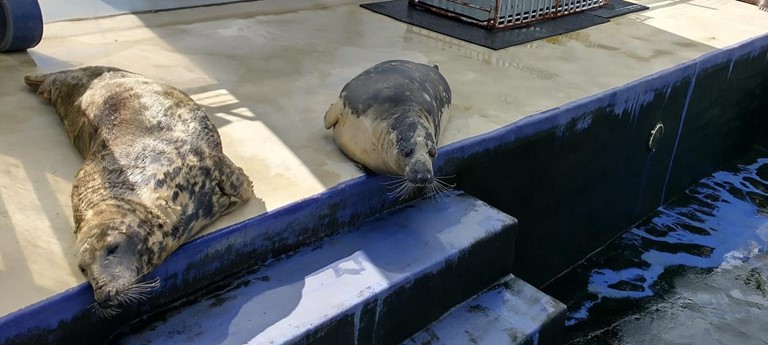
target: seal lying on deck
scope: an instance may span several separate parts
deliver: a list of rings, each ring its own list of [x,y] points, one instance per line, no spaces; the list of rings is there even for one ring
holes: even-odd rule
[[[768,13],[768,0],[738,0],[740,1],[754,5],[758,6],[759,9],[763,11],[767,11]]]
[[[405,197],[416,187],[425,187],[432,192],[444,190],[447,185],[434,177],[432,164],[436,154],[437,142],[441,132],[441,120],[444,112],[451,104],[451,91],[447,81],[440,73],[438,67],[402,60],[391,60],[376,64],[355,77],[344,86],[337,101],[330,106],[324,117],[325,129],[333,128],[334,139],[342,152],[366,171],[403,177],[396,182],[393,194]]]
[[[25,76],[25,82],[43,98],[51,102],[62,121],[69,139],[86,160],[73,181],[72,200],[76,239],[76,255],[80,270],[94,290],[97,312],[102,315],[111,316],[120,310],[120,306],[142,300],[148,291],[160,285],[158,280],[142,282],[140,278],[159,264],[183,243],[208,224],[252,198],[253,193],[251,180],[223,152],[219,134],[202,108],[187,95],[175,87],[114,67],[91,66],[48,74]]]

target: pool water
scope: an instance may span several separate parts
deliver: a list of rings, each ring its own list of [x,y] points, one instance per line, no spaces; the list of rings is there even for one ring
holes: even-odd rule
[[[621,236],[580,264],[546,285],[544,291],[566,304],[568,309],[566,344],[768,344],[768,252],[768,150],[756,148],[719,171],[701,180],[682,194],[653,212]]]

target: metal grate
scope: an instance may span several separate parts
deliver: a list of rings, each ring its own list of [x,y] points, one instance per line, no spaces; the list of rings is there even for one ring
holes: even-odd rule
[[[408,0],[411,5],[492,29],[507,28],[527,24],[538,21],[562,16],[601,6],[607,4],[608,0]]]

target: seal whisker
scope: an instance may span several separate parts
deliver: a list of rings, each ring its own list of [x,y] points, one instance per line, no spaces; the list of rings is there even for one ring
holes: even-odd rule
[[[435,176],[435,179],[446,179],[453,178],[457,175],[449,175],[445,176]]]
[[[434,184],[429,184],[431,185],[427,186],[429,198],[434,201],[438,201],[440,196],[439,197],[439,193],[437,193],[437,190]]]
[[[396,190],[388,192],[386,193],[390,196],[399,196],[401,192],[405,187],[404,185],[399,187]]]
[[[402,183],[396,186],[392,187],[396,189],[394,191],[387,193],[391,196],[401,196],[405,193],[407,192],[411,185],[406,179]]]
[[[395,196],[401,199],[402,199],[403,195],[406,194],[410,184],[406,181],[399,185],[397,189],[390,194],[391,196]]]
[[[404,178],[400,179],[392,182],[394,183],[390,184],[392,186],[396,186],[404,183],[408,183],[409,182],[407,178]]]
[[[155,289],[152,289],[143,287],[139,287],[137,288],[130,288],[126,289],[125,293],[132,294],[147,294],[152,291]]]
[[[403,199],[410,195],[410,190],[412,189],[412,185],[410,183],[406,183],[401,191],[400,195],[399,193],[400,199]]]
[[[387,186],[389,188],[396,188],[404,183],[405,183],[408,181],[404,178],[399,180],[388,182],[390,183],[381,183]]]
[[[156,288],[145,287],[141,286],[137,287],[133,286],[128,288],[125,291],[125,293],[137,293],[146,294],[156,289]]]
[[[435,181],[435,183],[440,185],[444,187],[451,188],[455,187],[455,184],[452,184],[442,180],[436,178]]]
[[[96,304],[94,309],[98,316],[110,319],[115,315],[120,312],[120,309],[116,307],[103,308]]]
[[[382,184],[387,185],[394,185],[400,183],[401,183],[407,179],[405,177],[401,177],[397,179],[395,179],[391,181],[382,182]]]
[[[133,286],[144,286],[148,287],[155,288],[159,287],[160,283],[160,278],[158,277],[155,278],[147,281],[134,284],[130,285]]]
[[[131,285],[132,284],[138,281],[151,272],[149,271],[146,272],[139,275],[131,281]],[[159,283],[160,278],[155,276],[155,278],[142,283],[160,284]]]
[[[156,287],[142,286],[135,286],[130,288],[130,291],[137,292],[148,292],[157,289]]]
[[[416,186],[411,183],[407,183],[407,187],[405,192],[401,197],[401,199],[405,199],[411,196],[416,188]]]
[[[441,197],[443,199],[447,198],[446,197],[446,193],[448,189],[443,188],[445,187],[440,187],[436,186],[437,192]]]
[[[133,295],[128,294],[126,295],[122,295],[115,297],[119,304],[127,304],[135,302],[132,296]]]
[[[441,185],[437,184],[432,184],[431,186],[433,190],[435,195],[436,195],[438,200],[444,200],[445,198],[444,192],[445,190]]]
[[[437,179],[435,179],[433,183],[428,186],[428,190],[430,194],[430,196],[437,200],[441,200],[445,198],[445,194],[453,185]]]
[[[437,180],[436,181],[434,184],[435,188],[437,188],[443,191],[445,191],[455,187],[455,184],[449,184],[445,182]]]

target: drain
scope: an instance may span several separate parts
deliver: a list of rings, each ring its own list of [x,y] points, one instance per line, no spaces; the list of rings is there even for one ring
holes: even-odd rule
[[[654,126],[650,133],[648,144],[648,146],[652,152],[656,150],[660,143],[664,133],[664,127],[663,123],[659,120]]]

